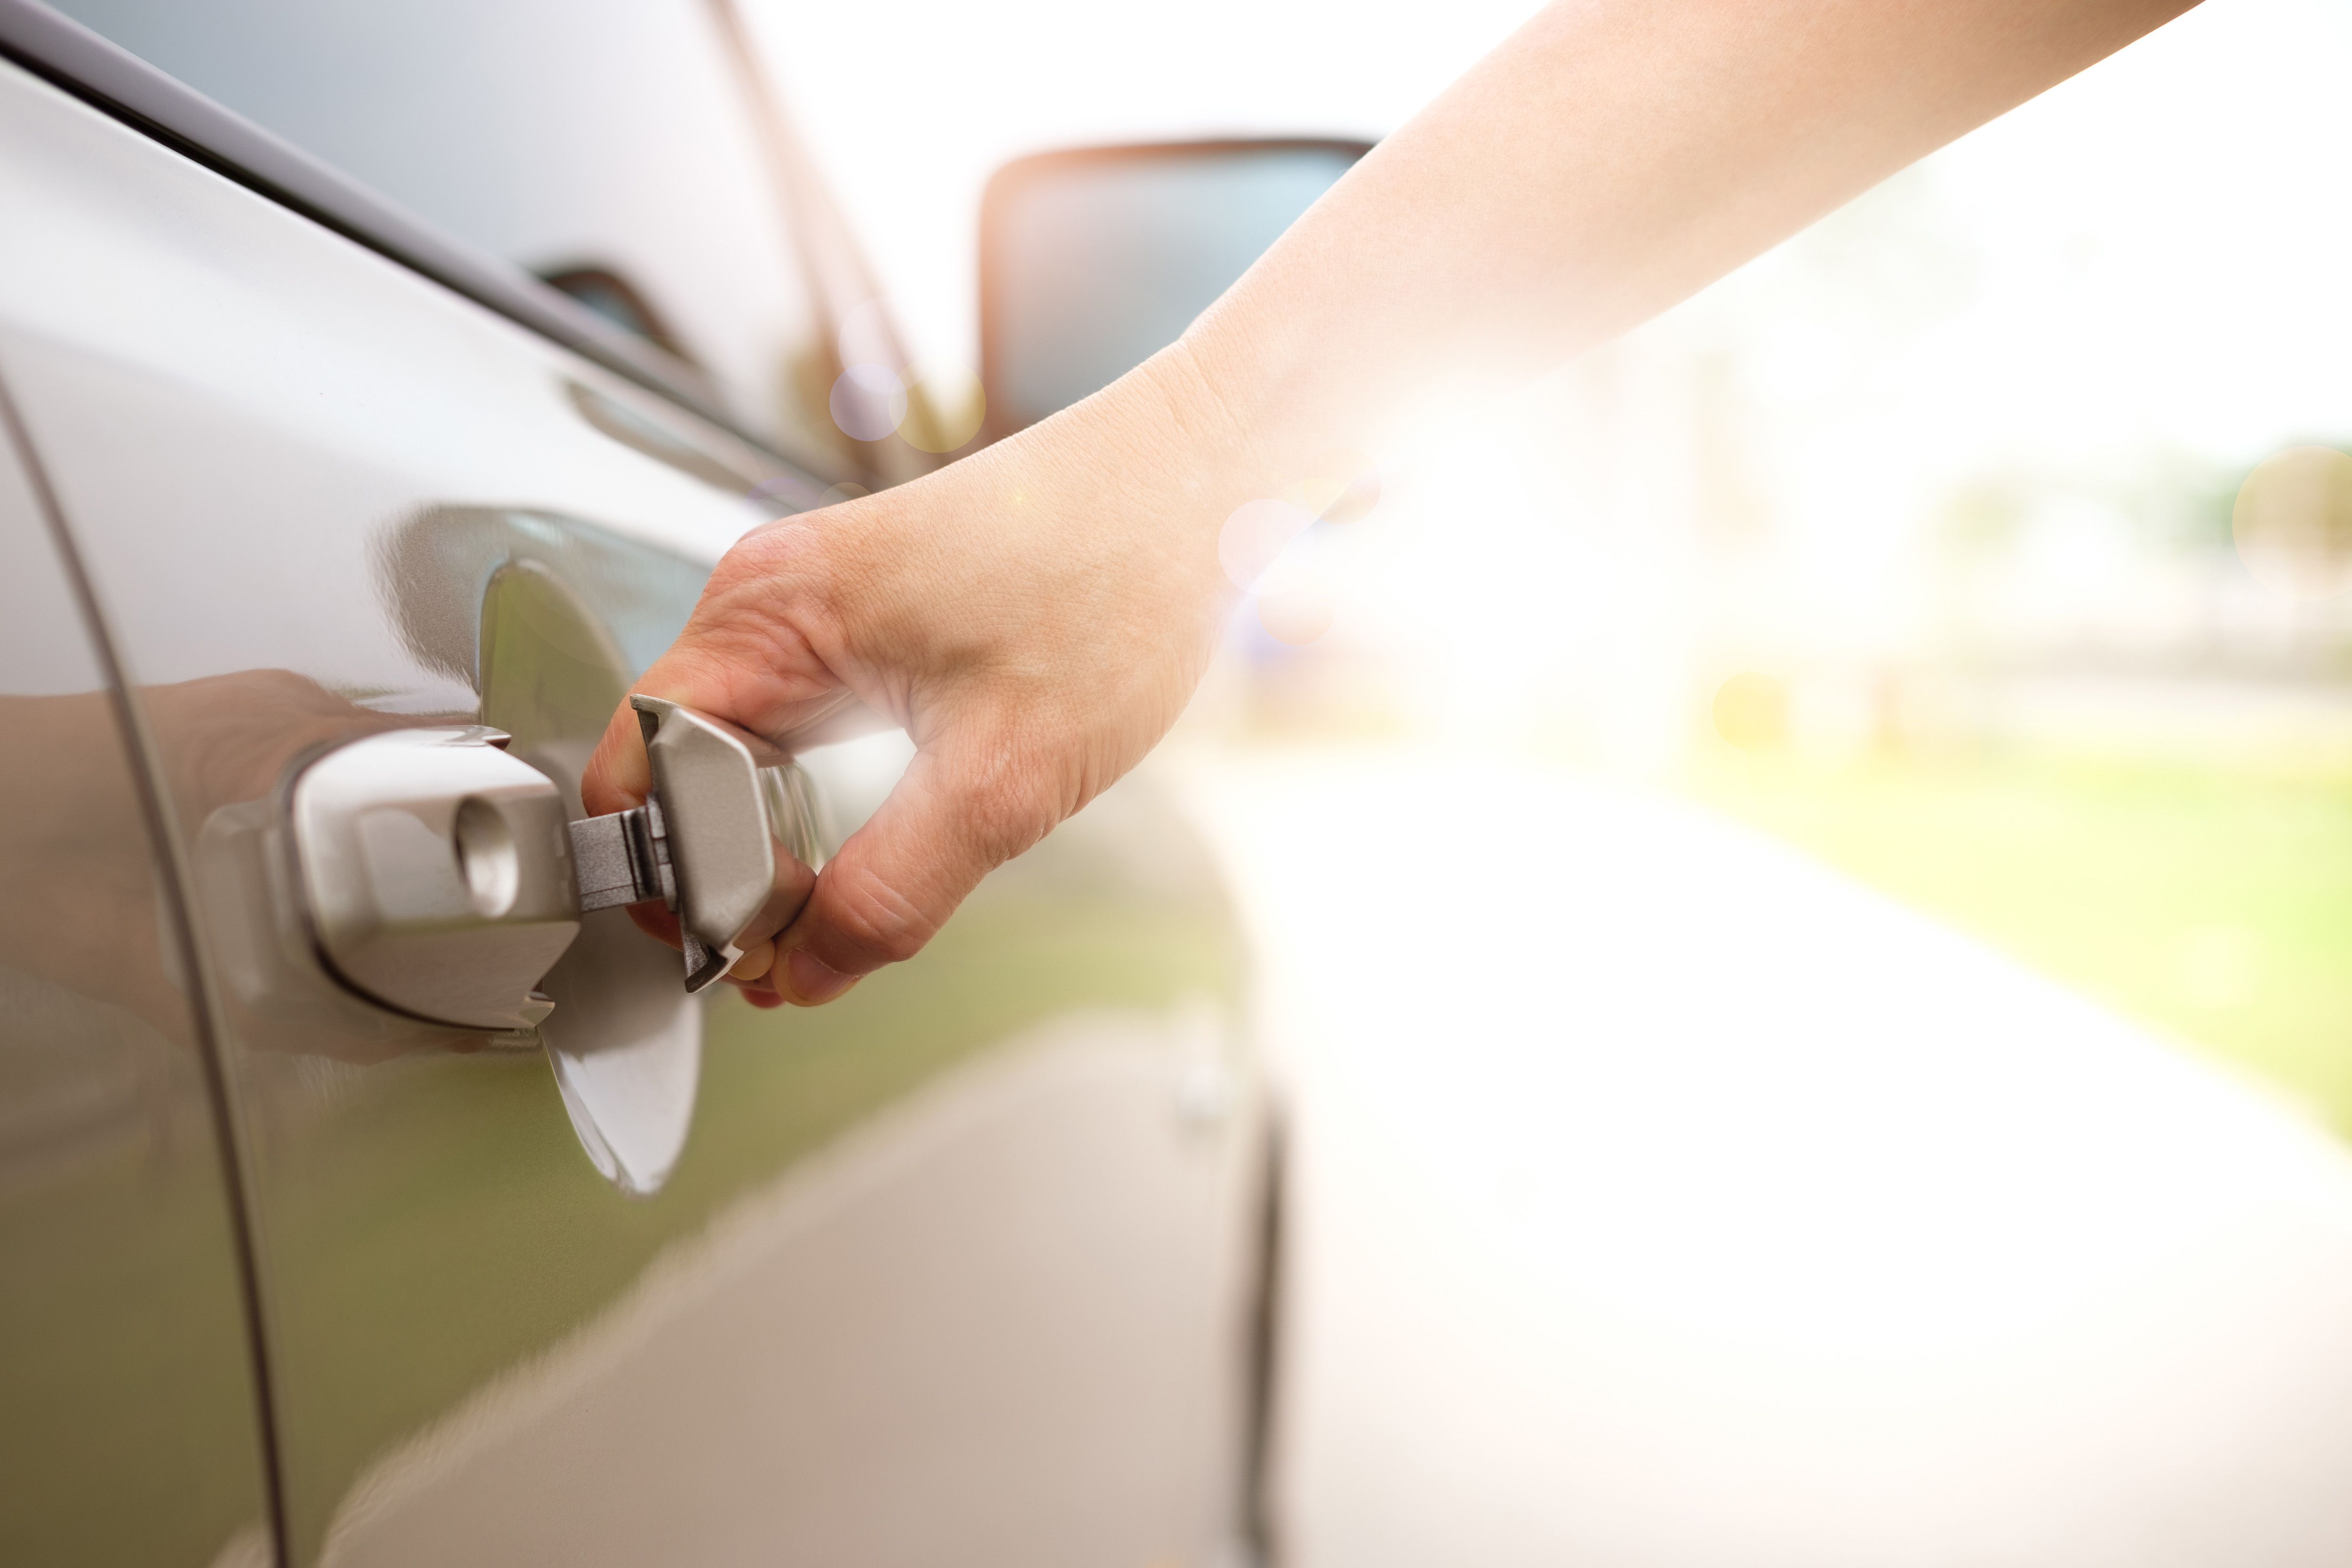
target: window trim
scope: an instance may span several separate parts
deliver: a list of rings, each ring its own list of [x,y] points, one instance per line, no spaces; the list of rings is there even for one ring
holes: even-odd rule
[[[742,426],[722,406],[701,371],[629,333],[518,267],[457,241],[310,154],[229,110],[91,30],[34,0],[0,0],[0,55],[100,110],[245,187],[409,268],[604,368],[690,410],[796,471],[804,466],[779,452],[773,442]]]

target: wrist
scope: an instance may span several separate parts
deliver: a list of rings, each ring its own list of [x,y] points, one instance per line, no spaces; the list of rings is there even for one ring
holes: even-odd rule
[[[1242,379],[1181,342],[1159,353],[1100,393],[1015,440],[1040,438],[1029,455],[1033,462],[1076,465],[1087,477],[1063,481],[1094,494],[1092,527],[1100,528],[1115,518],[1152,541],[1184,574],[1201,574],[1223,585],[1227,576],[1217,559],[1217,536],[1234,510],[1252,500],[1275,495],[1285,482],[1280,462],[1268,449],[1248,410]]]
[[[1265,422],[1249,358],[1201,344],[1189,333],[1146,362],[1129,379],[1137,395],[1152,402],[1155,427],[1163,436],[1156,467],[1174,485],[1202,506],[1227,509],[1280,487],[1285,457]]]

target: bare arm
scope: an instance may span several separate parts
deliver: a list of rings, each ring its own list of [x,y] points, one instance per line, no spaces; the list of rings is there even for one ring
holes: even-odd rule
[[[1217,561],[1217,532],[1236,505],[1281,491],[1325,448],[1372,446],[1424,388],[1462,379],[1507,383],[1538,374],[1652,316],[1927,153],[2081,69],[2186,9],[2186,0],[1558,0],[1357,166],[1172,348],[1078,406],[920,482],[755,531],[723,562],[686,633],[639,685],[780,737],[848,690],[908,727],[919,753],[891,799],[835,858],[774,943],[751,943],[735,976],[756,1001],[824,1002],[871,970],[918,951],[987,870],[1035,841],[1135,763],[1165,733],[1196,685],[1234,591]],[[592,810],[643,795],[645,765],[625,710],[609,732],[585,789]]]
[[[1927,153],[2057,83],[2189,7],[2187,0],[1557,0],[1371,153],[1187,335],[1187,350],[1243,424],[1283,458],[1299,446],[1375,434],[1398,400],[1434,375],[1511,378],[1538,374],[1660,312]]]

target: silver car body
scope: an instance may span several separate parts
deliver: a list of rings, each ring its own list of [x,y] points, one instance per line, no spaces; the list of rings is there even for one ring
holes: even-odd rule
[[[21,46],[0,68],[0,374],[11,415],[0,458],[0,704],[13,718],[0,787],[0,1556],[19,1562],[1202,1563],[1244,1527],[1267,1110],[1239,1022],[1244,957],[1213,869],[1147,778],[1119,789],[988,883],[926,954],[814,1014],[684,996],[676,956],[603,910],[545,984],[557,1007],[538,1037],[456,1034],[375,1008],[271,954],[272,888],[241,848],[301,756],[390,725],[483,721],[569,791],[615,702],[683,622],[711,564],[749,526],[814,498],[830,475],[744,410],[682,395],[469,292],[185,147]],[[839,833],[871,811],[907,754],[895,735],[804,752]]]

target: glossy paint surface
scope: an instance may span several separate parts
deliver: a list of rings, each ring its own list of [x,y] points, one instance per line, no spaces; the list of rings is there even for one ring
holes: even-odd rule
[[[255,1391],[220,1150],[174,926],[106,678],[14,449],[0,431],[0,1562],[177,1564],[266,1562],[268,1546]]]
[[[1231,1015],[1239,966],[1222,894],[1198,850],[1145,786],[1116,792],[986,888],[924,956],[815,1015],[681,1000],[677,959],[607,910],[548,982],[560,1005],[543,1038],[439,1032],[367,1008],[271,946],[270,884],[233,849],[303,750],[406,722],[492,721],[568,790],[619,693],[683,622],[709,563],[758,514],[707,479],[584,419],[573,389],[585,384],[690,446],[719,439],[666,406],[20,77],[0,73],[0,200],[40,242],[0,251],[0,351],[124,649],[194,863],[201,922],[217,964],[261,1231],[295,1562],[509,1562],[546,1550],[575,1562],[1204,1563],[1232,1528],[1258,1110]],[[904,756],[874,741],[805,756],[845,830],[876,805]]]

